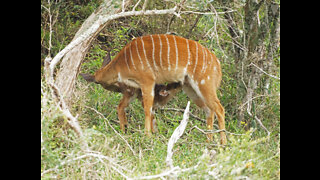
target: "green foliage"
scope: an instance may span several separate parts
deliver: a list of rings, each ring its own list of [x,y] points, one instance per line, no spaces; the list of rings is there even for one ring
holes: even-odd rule
[[[98,68],[102,66],[102,63],[107,52],[102,49],[99,45],[94,45],[91,50],[88,54],[88,55],[85,59],[82,65],[82,70],[88,73],[93,74]],[[90,61],[89,59],[88,57],[90,57]]]
[[[52,57],[70,43],[73,37],[84,21],[99,5],[101,0],[83,1],[51,1],[50,5],[47,0],[41,0],[41,66],[45,65],[44,64],[44,59],[48,54],[50,34],[50,15],[52,16],[51,21],[52,30],[51,49],[51,53],[50,51]],[[50,14],[49,10],[50,8]]]

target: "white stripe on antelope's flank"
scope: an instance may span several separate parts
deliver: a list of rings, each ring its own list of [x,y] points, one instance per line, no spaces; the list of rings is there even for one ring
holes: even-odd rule
[[[213,58],[211,54],[213,53],[210,52],[211,51],[207,49],[208,52],[207,55],[207,65],[208,65],[206,69],[209,69],[210,70],[213,63],[213,59],[211,58]],[[209,56],[210,55],[210,58],[209,60]],[[208,53],[210,54],[208,55]]]
[[[152,54],[153,64],[156,70],[157,72],[158,70],[158,68],[155,62],[155,48],[154,41],[152,35],[150,35],[150,36],[152,43]]]
[[[202,52],[203,59],[202,66],[201,73],[203,73],[203,71],[206,65],[204,52],[204,48],[201,44]]]
[[[211,65],[212,64],[214,63],[214,59],[212,53],[210,52]]]
[[[147,58],[147,57],[144,45],[143,37],[141,37],[141,40],[142,44],[145,57],[145,59],[149,68],[152,70],[152,69]]]
[[[186,39],[187,48],[188,52],[188,56],[187,67],[190,63],[190,57],[191,57],[189,45],[189,41],[190,40]]]
[[[194,40],[196,47],[196,61],[194,67],[193,74],[194,74],[197,66],[198,58],[198,43],[195,41]]]
[[[187,71],[190,61],[190,53],[189,42],[187,38],[186,40],[188,55],[188,59],[186,65],[184,69],[184,75],[188,74],[187,73]]]
[[[160,65],[161,69],[163,69],[162,60],[162,43],[160,35],[158,34],[160,46],[160,54],[159,52]]]
[[[126,48],[125,46],[124,51],[125,61],[128,69],[130,73],[130,70],[127,60]]]
[[[137,54],[141,64],[142,68],[142,70],[144,70],[144,66],[140,55],[138,49],[137,40],[137,38],[135,42]]]
[[[205,74],[207,68],[209,63],[209,59],[208,61],[207,57],[208,59],[207,54],[207,49],[205,48],[203,48],[204,52],[204,64],[203,68],[201,72]]]
[[[167,59],[168,63],[168,67],[167,67],[170,72],[170,47],[168,38],[166,34],[163,36],[165,36],[167,43],[168,50]]]
[[[208,53],[210,53],[208,49],[205,48],[205,56],[207,64],[206,65],[204,72],[204,75],[206,73],[206,69],[207,69],[209,64]]]
[[[173,36],[174,41],[175,45],[176,57],[176,63],[175,72],[178,68],[178,57],[179,59],[178,54],[178,50],[175,36]]]
[[[137,70],[134,63],[132,56],[131,48],[132,48],[130,43],[129,52],[131,61],[135,70]]]

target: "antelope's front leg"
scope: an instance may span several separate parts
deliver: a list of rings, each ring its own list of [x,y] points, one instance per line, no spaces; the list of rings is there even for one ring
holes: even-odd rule
[[[124,133],[125,131],[125,126],[129,125],[128,124],[126,117],[125,110],[126,106],[127,108],[133,96],[132,94],[128,93],[123,93],[123,96],[118,106],[117,110],[118,114],[118,118],[120,122],[120,128]]]
[[[154,106],[153,109],[151,117],[151,127],[152,133],[157,133],[158,132],[156,119],[155,118],[155,114],[154,116],[155,112],[154,108],[155,108]]]
[[[142,86],[141,91],[142,89],[142,95],[144,108],[145,116],[145,134],[148,136],[152,135],[151,134],[152,115],[152,110],[154,98],[154,84],[150,84],[152,85],[140,85]]]

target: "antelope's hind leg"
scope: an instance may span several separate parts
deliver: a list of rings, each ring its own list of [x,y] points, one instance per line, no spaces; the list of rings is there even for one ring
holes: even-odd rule
[[[200,108],[204,110],[206,114],[207,127],[210,131],[211,130],[213,129],[212,125],[213,127],[214,113],[213,115],[207,106],[206,106],[204,101],[202,99],[191,86],[188,82],[183,85],[183,90],[194,103]],[[213,141],[213,138],[212,134],[207,134],[207,140],[208,142]],[[198,88],[197,86],[196,88]]]
[[[211,82],[206,82],[206,84],[201,84],[200,82],[200,86],[193,82],[193,80],[187,79],[187,80],[183,86],[183,89],[186,94],[192,99],[197,106],[203,109],[206,113],[206,118],[207,126],[208,130],[213,130],[214,116],[217,115],[218,122],[219,128],[221,130],[225,130],[225,120],[224,109],[216,95],[216,90],[212,84],[209,83]],[[226,136],[224,131],[220,132],[221,144],[223,145],[227,144],[226,143]],[[212,132],[207,134],[208,141],[213,141],[213,136]]]
[[[219,128],[220,130],[224,130],[225,131],[221,131],[220,134],[221,143],[222,145],[226,145],[227,141],[225,130],[225,111],[223,107],[218,99],[219,98],[216,98],[215,105],[215,112],[217,116]]]
[[[220,135],[221,144],[224,145],[228,142],[227,141],[225,131],[225,113],[224,109],[219,100],[216,93],[216,89],[215,88],[211,88],[209,87],[214,87],[209,84],[205,86],[200,86],[200,90],[204,98],[206,107],[207,107],[209,112],[207,114],[207,125],[209,130],[213,130],[214,113],[215,114],[216,114],[218,120],[219,130],[221,130]],[[212,134],[208,134],[208,135],[211,141],[212,139]]]

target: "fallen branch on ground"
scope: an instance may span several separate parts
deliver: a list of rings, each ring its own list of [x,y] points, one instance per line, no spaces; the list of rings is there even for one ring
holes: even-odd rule
[[[188,122],[189,116],[189,110],[190,102],[189,100],[183,116],[183,120],[181,121],[179,126],[176,128],[171,137],[168,143],[167,152],[166,162],[169,167],[173,168],[173,162],[172,158],[173,152],[172,150],[174,145],[181,136],[183,133],[185,129]]]
[[[42,177],[46,174],[50,172],[58,170],[59,167],[66,165],[72,162],[80,160],[85,158],[92,157],[97,158],[101,161],[103,160],[101,159],[107,160],[110,164],[112,168],[117,170],[117,172],[122,172],[113,166],[116,166],[121,167],[121,166],[115,163],[115,159],[112,158],[107,156],[95,153],[90,152],[80,156],[70,159],[63,161],[58,165],[53,168],[52,168],[45,170],[41,173],[41,177]]]

